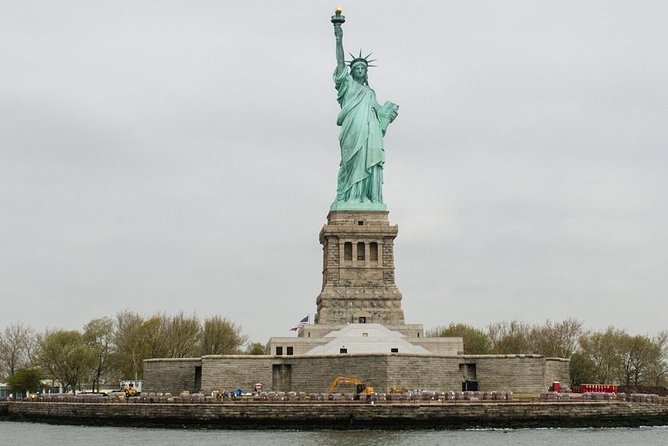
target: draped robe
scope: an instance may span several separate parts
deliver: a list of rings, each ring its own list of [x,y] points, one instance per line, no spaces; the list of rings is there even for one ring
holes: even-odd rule
[[[379,105],[374,91],[367,85],[363,85],[353,79],[347,68],[337,66],[334,73],[334,80],[338,95],[337,99],[341,107],[336,124],[341,127],[339,138],[341,157],[338,176],[336,203],[383,203],[382,191],[383,175],[383,167],[385,159],[383,137],[390,121],[388,108]]]

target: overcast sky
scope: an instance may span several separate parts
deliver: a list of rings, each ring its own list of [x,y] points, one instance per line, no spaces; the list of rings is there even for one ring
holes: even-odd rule
[[[331,77],[335,62],[331,14],[338,4],[327,1],[21,1],[1,2],[0,29],[0,328],[19,320],[35,328],[78,329],[92,319],[130,309],[146,316],[159,312],[225,316],[239,323],[253,342],[290,334],[289,328],[306,314],[314,315],[321,284],[322,256],[318,236],[335,193],[339,157],[336,95]],[[397,284],[402,292],[406,321],[431,327],[457,321],[485,328],[489,323],[515,319],[533,323],[577,317],[593,330],[613,326],[651,335],[668,328],[668,26],[668,3],[655,1],[494,1],[350,1],[345,4],[344,46],[348,52],[373,52],[379,66],[370,70],[370,83],[381,103],[388,99],[400,105],[399,116],[387,133],[384,198],[399,233],[395,246]]]

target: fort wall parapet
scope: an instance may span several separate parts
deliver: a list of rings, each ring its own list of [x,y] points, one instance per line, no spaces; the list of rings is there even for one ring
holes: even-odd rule
[[[553,381],[569,382],[569,360],[548,358],[538,355],[469,355],[449,356],[409,354],[378,354],[315,355],[296,355],[292,356],[254,355],[205,356],[201,358],[177,359],[152,359],[144,361],[144,389],[148,391],[178,394],[183,391],[210,393],[239,388],[251,390],[257,382],[265,384],[265,389],[275,391],[324,392],[336,376],[353,376],[380,392],[389,392],[390,388],[400,386],[409,389],[424,389],[436,391],[453,391],[462,390],[462,382],[468,378],[477,381],[480,391],[510,391],[518,393],[538,393],[547,391]]]

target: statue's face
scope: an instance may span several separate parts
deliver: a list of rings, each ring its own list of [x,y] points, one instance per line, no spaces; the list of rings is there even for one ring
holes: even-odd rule
[[[363,82],[365,80],[367,73],[367,68],[364,64],[360,63],[352,67],[351,74],[353,78],[353,79],[359,82]]]

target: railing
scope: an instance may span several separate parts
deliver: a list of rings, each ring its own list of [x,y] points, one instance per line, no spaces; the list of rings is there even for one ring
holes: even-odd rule
[[[660,404],[666,404],[666,398],[655,394],[646,394],[634,393],[630,394],[622,393],[596,392],[574,393],[547,392],[540,395],[540,401],[557,402],[573,402],[596,401],[615,401],[641,403]]]
[[[177,396],[170,393],[146,392],[138,396],[126,397],[122,395],[107,396],[102,394],[43,394],[22,401],[77,403],[102,403],[113,404],[138,403],[211,404],[254,404],[271,403],[328,404],[345,403],[368,404],[495,404],[548,403],[607,402],[611,403],[626,402],[650,404],[667,404],[666,398],[647,394],[633,394],[587,393],[581,394],[548,392],[538,395],[515,395],[511,392],[481,392],[477,391],[459,392],[434,392],[430,391],[397,393],[373,393],[369,395],[348,393],[344,394],[293,392],[264,392],[237,396],[215,391],[210,394],[183,392]]]

